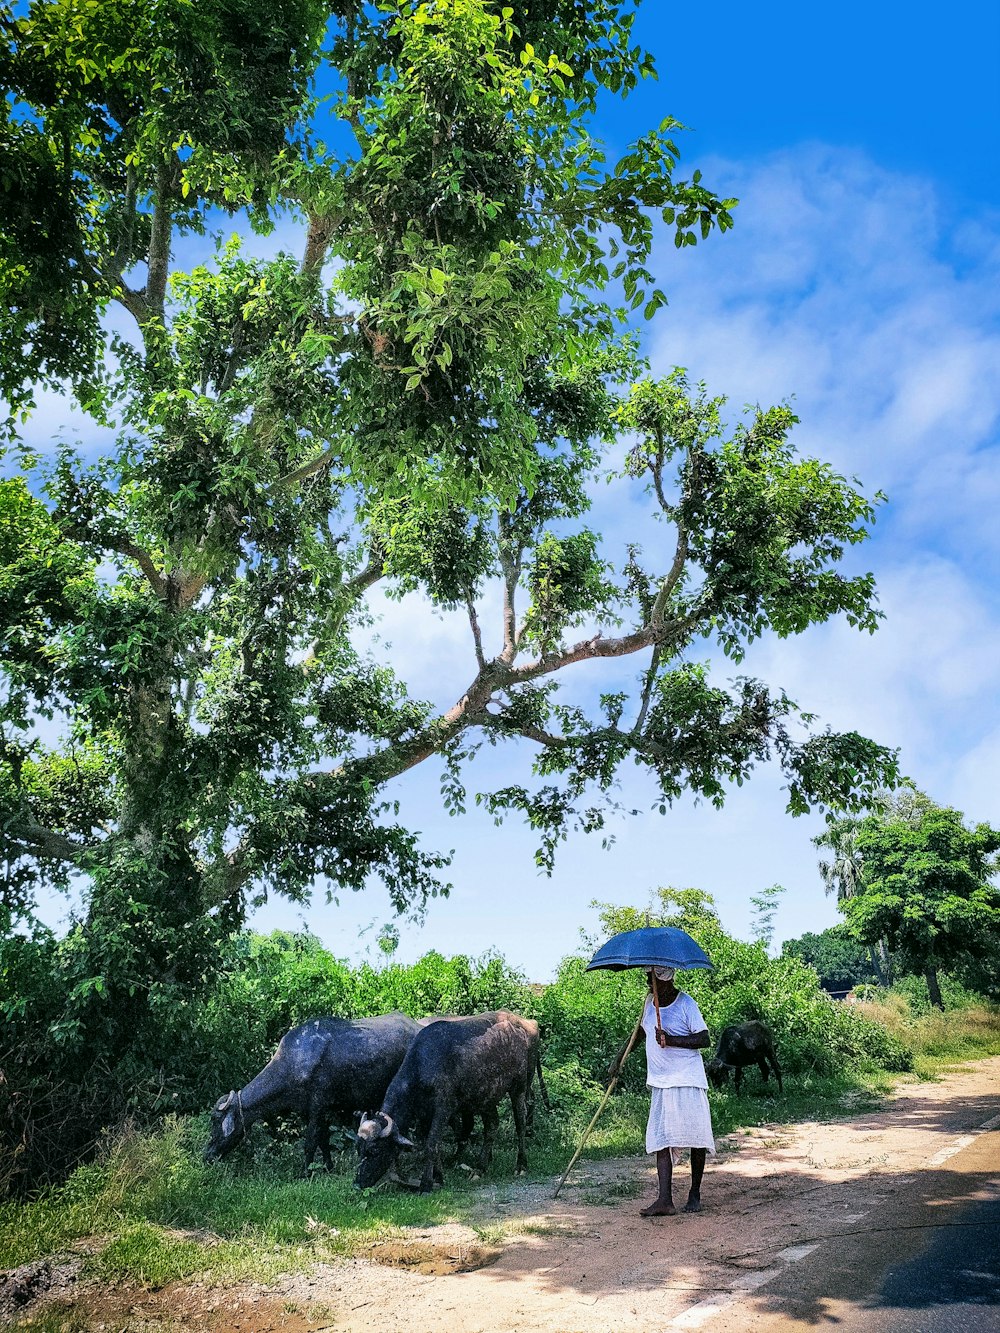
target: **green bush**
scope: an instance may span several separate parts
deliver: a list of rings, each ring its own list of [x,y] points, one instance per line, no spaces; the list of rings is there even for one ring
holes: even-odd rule
[[[725,1026],[752,1018],[766,1022],[774,1034],[779,1061],[787,1074],[837,1075],[856,1069],[908,1070],[912,1063],[907,1049],[885,1029],[825,994],[814,969],[793,957],[770,958],[762,944],[737,940],[723,930],[706,896],[702,894],[698,921],[661,918],[666,924],[685,924],[694,930],[713,961],[714,969],[684,971],[677,981],[697,1002],[714,1040]],[[561,966],[555,983],[546,989],[536,1008],[546,1034],[546,1060],[558,1066],[576,1064],[585,1078],[600,1081],[612,1056],[623,1046],[641,1010],[646,986],[643,973],[586,972],[584,958],[568,958]],[[645,1083],[642,1056],[626,1065],[621,1082],[633,1092]],[[624,909],[615,909],[615,918],[605,924],[610,928],[624,923],[619,918]]]

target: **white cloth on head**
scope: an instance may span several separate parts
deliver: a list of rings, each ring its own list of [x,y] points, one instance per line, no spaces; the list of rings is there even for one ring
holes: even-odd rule
[[[675,969],[671,967],[653,967],[652,971],[659,980],[668,981],[672,980],[675,974]]]
[[[714,1154],[715,1148],[707,1093],[702,1088],[688,1087],[653,1087],[651,1091],[651,1103],[646,1132],[646,1151],[652,1154],[669,1147],[673,1163],[677,1164],[684,1148],[704,1148]]]
[[[691,1087],[707,1090],[708,1084],[700,1050],[668,1046],[660,1047],[655,1040],[656,1014],[652,996],[648,994],[643,1011],[642,1024],[645,1035],[647,1070],[647,1087]],[[707,1026],[695,1001],[686,992],[678,992],[672,1004],[660,1006],[661,1028],[670,1035],[685,1036],[705,1031]]]

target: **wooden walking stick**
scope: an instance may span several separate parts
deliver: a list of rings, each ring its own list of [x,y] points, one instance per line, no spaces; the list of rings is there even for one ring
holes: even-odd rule
[[[632,1050],[642,1026],[642,1015],[640,1015],[626,1047],[618,1064],[618,1071],[611,1080],[598,1108],[583,1135],[576,1151],[554,1192],[553,1199],[557,1198],[570,1172],[580,1156],[586,1143],[610,1096],[619,1079],[621,1070],[627,1057]]]

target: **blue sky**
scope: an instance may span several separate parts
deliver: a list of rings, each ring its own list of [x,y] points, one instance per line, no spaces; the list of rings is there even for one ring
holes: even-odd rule
[[[901,749],[904,769],[936,800],[1000,823],[1000,256],[997,134],[1000,127],[1000,10],[996,5],[862,4],[681,7],[646,0],[637,33],[657,56],[661,79],[602,117],[598,128],[616,149],[669,113],[694,129],[682,138],[684,173],[698,166],[711,188],[741,197],[734,231],[679,255],[664,235],[652,266],[671,303],[642,334],[657,371],[679,364],[737,405],[795,397],[798,446],[889,495],[873,540],[851,558],[876,574],[886,621],[873,639],[832,623],[794,641],[762,640],[741,669],[774,682],[835,727],[861,730]],[[617,824],[611,850],[583,837],[564,845],[551,879],[534,869],[532,835],[511,820],[500,830],[478,811],[450,820],[437,800],[437,769],[426,763],[397,785],[403,818],[422,830],[427,847],[455,849],[452,898],[432,903],[423,927],[403,923],[399,957],[408,961],[430,948],[476,954],[495,947],[533,979],[544,980],[594,921],[590,899],[643,903],[658,884],[694,885],[714,893],[725,922],[739,934],[750,929],[749,896],[778,881],[787,888],[775,925],[778,940],[833,924],[837,914],[822,890],[811,840],[823,821],[787,817],[779,776],[764,770],[719,812],[683,801],[665,817],[649,813],[653,789],[627,775],[621,797],[645,813]],[[413,605],[379,604],[382,631],[415,691],[447,705],[472,674],[467,626]],[[373,955],[376,930],[392,913],[378,887],[329,906],[318,900],[306,911],[273,901],[253,918],[257,929],[308,927],[342,957]],[[470,788],[496,786],[523,774],[528,749],[493,753],[470,777]],[[596,523],[614,548],[630,531],[630,512],[609,509],[606,493],[599,501]],[[596,667],[574,689],[607,688],[610,668]]]

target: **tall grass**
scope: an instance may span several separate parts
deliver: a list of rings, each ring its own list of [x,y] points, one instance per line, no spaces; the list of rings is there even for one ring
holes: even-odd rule
[[[1000,1008],[986,1003],[976,1003],[943,1011],[929,1009],[915,1013],[905,994],[889,991],[872,1000],[860,1001],[854,1007],[863,1017],[882,1026],[913,1053],[913,1070],[918,1077],[932,1077],[957,1063],[1000,1055]]]
[[[505,1109],[493,1162],[483,1182],[474,1182],[454,1164],[447,1171],[447,1187],[428,1195],[402,1191],[392,1183],[359,1194],[352,1186],[354,1155],[345,1151],[335,1158],[335,1171],[302,1178],[300,1145],[275,1143],[256,1128],[250,1146],[217,1165],[205,1165],[200,1154],[208,1133],[205,1117],[171,1118],[160,1132],[144,1133],[130,1127],[107,1139],[98,1158],[34,1202],[0,1205],[0,1268],[10,1268],[69,1248],[82,1238],[97,1235],[110,1238],[84,1269],[106,1279],[128,1279],[152,1285],[198,1274],[216,1278],[263,1277],[321,1259],[356,1254],[375,1241],[402,1235],[406,1229],[451,1220],[478,1221],[493,1208],[497,1195],[513,1189],[514,1144],[510,1113]],[[531,1179],[546,1179],[563,1170],[596,1103],[599,1087],[582,1096],[553,1076],[553,1113],[538,1107],[528,1151]],[[641,1152],[647,1100],[627,1094],[614,1100],[591,1140],[590,1152],[600,1158]]]

